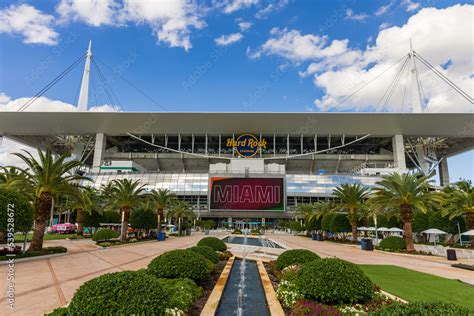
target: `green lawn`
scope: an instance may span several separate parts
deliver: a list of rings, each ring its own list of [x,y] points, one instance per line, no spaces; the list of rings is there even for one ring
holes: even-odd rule
[[[72,234],[45,234],[44,236],[44,240],[56,240],[70,238],[76,238],[76,234],[74,233]],[[15,242],[23,242],[24,238],[24,235],[22,234],[15,234]],[[32,233],[28,233],[27,238],[28,241],[31,241],[32,235]]]
[[[455,303],[469,308],[474,309],[474,288],[459,281],[444,278],[391,265],[359,265],[372,281],[380,286],[383,290],[400,297],[408,301],[439,301]]]

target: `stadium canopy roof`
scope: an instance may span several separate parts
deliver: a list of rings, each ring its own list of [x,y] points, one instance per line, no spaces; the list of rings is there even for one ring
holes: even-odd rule
[[[410,136],[431,137],[474,138],[474,113],[310,113],[248,113],[226,112],[68,112],[0,112],[0,135],[78,135],[100,133],[104,133],[108,135],[124,135],[128,133],[141,134],[225,134],[254,133],[286,135],[334,134],[388,136],[399,134]]]

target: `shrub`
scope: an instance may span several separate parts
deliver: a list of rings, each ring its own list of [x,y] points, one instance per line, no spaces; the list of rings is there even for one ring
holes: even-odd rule
[[[366,302],[372,298],[374,294],[374,285],[370,280],[358,266],[354,264],[340,259],[332,258],[317,260],[304,264],[298,274],[296,284],[306,299],[313,299],[323,303],[362,303]]]
[[[319,259],[321,258],[316,254],[308,250],[302,249],[294,249],[292,250],[288,250],[279,255],[277,259],[277,267],[281,270],[291,265],[296,264],[302,264]]]
[[[105,228],[98,230],[94,235],[92,239],[94,240],[92,241],[108,241],[112,239],[117,238],[119,235],[119,233],[107,228]]]
[[[59,307],[57,308],[50,313],[46,315],[48,316],[64,316],[68,315],[68,308],[66,307]]]
[[[330,224],[333,217],[335,213],[328,213],[322,217],[321,222],[321,229],[325,231],[331,231],[331,229]]]
[[[13,217],[14,223],[14,227],[16,232],[22,232],[29,231],[33,224],[33,216],[34,212],[31,204],[27,198],[21,193],[17,191],[9,189],[0,188],[0,232],[7,233],[8,215],[9,209],[14,211],[15,216]],[[6,206],[10,205],[10,207]]]
[[[276,292],[276,295],[281,304],[287,308],[291,308],[297,300],[302,299],[303,297],[296,284],[296,281],[299,269],[297,265],[293,265],[285,268],[282,272],[282,276]]]
[[[317,303],[318,302],[304,300],[300,300],[295,303],[293,308],[291,311],[291,316],[307,315],[330,316],[338,316],[343,315],[334,307],[325,305]]]
[[[148,209],[142,208],[140,208],[136,210],[131,212],[130,218],[129,222],[130,222],[131,227],[139,229],[156,229],[157,227],[157,217],[155,211]]]
[[[406,242],[403,238],[396,236],[389,236],[385,238],[380,242],[380,248],[395,251],[399,251],[405,249],[406,249]]]
[[[413,315],[426,316],[436,315],[451,316],[472,315],[473,311],[465,307],[451,303],[437,302],[414,302],[407,304],[394,304],[386,306],[382,308],[379,311],[369,314],[375,316],[409,316]]]
[[[160,278],[187,278],[198,281],[208,278],[213,267],[213,264],[208,260],[204,258],[199,254],[193,251],[180,249],[166,252],[152,260],[148,266],[149,272]]]
[[[103,275],[89,281],[80,286],[74,295],[68,308],[69,314],[74,315],[143,315],[149,315],[164,314],[165,307],[168,307],[169,295],[164,289],[162,283],[158,279],[147,273],[142,270],[140,271],[128,271],[112,273]]]
[[[211,261],[213,264],[218,263],[219,259],[219,255],[218,254],[213,248],[206,246],[195,246],[188,249],[199,254]]]
[[[202,288],[198,287],[192,280],[188,279],[159,279],[159,283],[160,282],[165,292],[169,294],[169,300],[167,304],[167,308],[178,309],[182,311],[187,311],[194,301],[199,298],[202,294]]]
[[[351,225],[348,219],[347,214],[338,213],[334,213],[334,214],[331,218],[329,226],[330,226],[330,231],[333,232],[337,233],[346,232],[350,232],[351,230]]]
[[[235,231],[232,232],[232,234],[242,234],[242,233],[241,229],[237,228],[233,230]]]
[[[67,252],[67,248],[60,246],[56,246],[54,247],[46,247],[39,250],[32,251],[28,251],[24,253],[18,253],[15,258],[18,259],[32,257],[62,253],[66,253]],[[1,256],[0,257],[0,261],[7,260],[8,260],[9,257],[5,255]]]
[[[212,248],[216,251],[223,251],[227,250],[227,247],[223,241],[215,237],[206,237],[202,239],[197,243],[197,246],[207,246]]]

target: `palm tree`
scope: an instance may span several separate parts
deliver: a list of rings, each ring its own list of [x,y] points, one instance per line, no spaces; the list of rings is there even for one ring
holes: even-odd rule
[[[83,233],[83,228],[86,214],[90,214],[95,206],[98,202],[98,196],[96,191],[92,188],[77,188],[77,191],[65,204],[66,207],[76,212],[77,230],[77,235],[82,237]]]
[[[357,242],[357,226],[360,215],[360,211],[366,207],[365,202],[369,194],[369,190],[365,187],[360,184],[343,184],[338,187],[334,189],[333,194],[338,200],[336,207],[339,211],[347,212],[347,216],[352,228],[352,239],[354,243]]]
[[[22,187],[25,183],[24,179],[26,176],[25,171],[20,168],[12,166],[10,167],[0,167],[0,187],[10,189],[20,189],[20,187],[25,194],[32,190],[26,190]]]
[[[177,200],[171,205],[171,207],[168,216],[171,218],[173,218],[178,221],[178,232],[180,236],[181,234],[181,226],[182,222],[186,219],[192,220],[194,217],[194,213],[191,206],[188,202]]]
[[[153,190],[150,195],[150,202],[152,206],[156,209],[157,219],[157,233],[161,232],[161,221],[164,217],[164,211],[168,209],[175,200],[177,196],[173,193],[172,193],[167,189],[160,189],[157,191]]]
[[[443,209],[442,214],[445,216],[449,216],[450,221],[451,220],[456,217],[460,216],[464,216],[468,229],[474,229],[474,188],[471,182],[464,180],[456,183],[453,187],[449,187],[445,190],[446,198]],[[471,237],[471,247],[474,247],[474,237]]]
[[[24,177],[18,177],[18,186],[31,191],[30,193],[33,199],[34,213],[35,211],[34,231],[31,243],[28,251],[34,251],[42,249],[45,230],[50,212],[53,206],[54,196],[74,194],[75,187],[81,180],[90,180],[89,178],[76,174],[71,173],[83,164],[77,160],[72,160],[66,161],[70,154],[64,154],[57,157],[53,155],[51,148],[47,148],[45,153],[38,149],[39,160],[35,159],[29,152],[25,151],[25,154],[19,153],[13,153],[25,162],[29,169],[20,172]]]
[[[144,186],[140,184],[140,180],[133,181],[129,179],[121,179],[119,180],[113,180],[110,190],[107,196],[106,205],[106,209],[113,210],[120,210],[122,216],[121,225],[121,243],[125,242],[127,238],[128,223],[131,210],[135,207],[138,207],[142,200],[142,195],[145,193]]]
[[[416,210],[426,213],[429,209],[437,207],[443,200],[443,196],[439,193],[434,191],[428,176],[422,176],[419,174],[398,174],[394,173],[382,177],[382,180],[376,183],[376,187],[374,187],[370,202],[376,212],[386,212],[390,215],[397,215],[402,220],[404,231],[404,235],[407,245],[407,251],[411,252],[415,251],[412,235],[412,227],[413,215]]]

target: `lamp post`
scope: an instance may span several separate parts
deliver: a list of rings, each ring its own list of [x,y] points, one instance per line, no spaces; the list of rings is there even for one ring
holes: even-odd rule
[[[375,233],[376,245],[378,245],[378,238],[377,223],[377,217],[378,216],[374,215],[374,221],[375,229]]]
[[[460,227],[459,221],[458,220],[457,224],[459,236],[459,240],[461,247],[462,245],[462,237]]]

